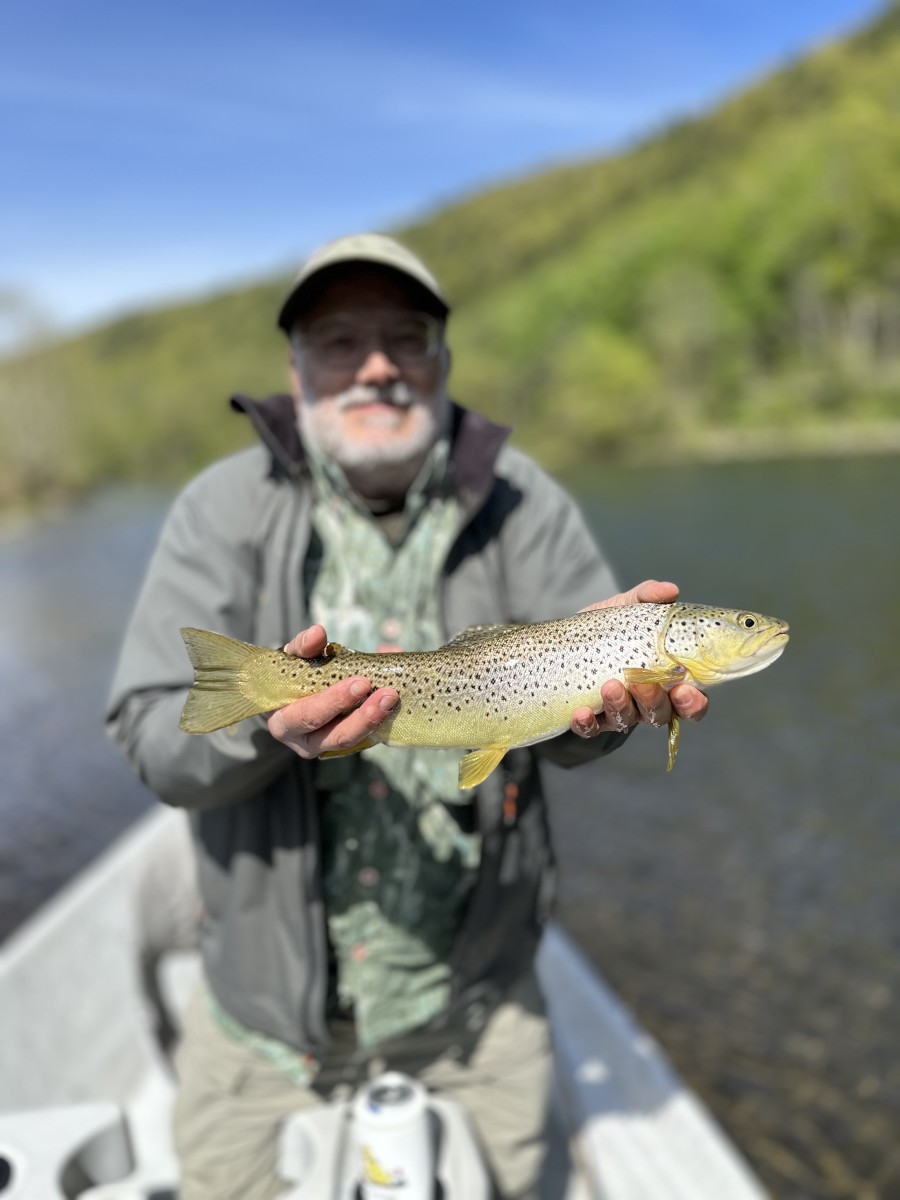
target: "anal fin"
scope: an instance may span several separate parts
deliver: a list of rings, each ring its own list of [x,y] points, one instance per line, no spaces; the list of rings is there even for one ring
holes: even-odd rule
[[[474,788],[484,781],[499,764],[510,747],[505,744],[491,744],[480,749],[474,750],[464,756],[459,765],[459,788],[464,789]]]

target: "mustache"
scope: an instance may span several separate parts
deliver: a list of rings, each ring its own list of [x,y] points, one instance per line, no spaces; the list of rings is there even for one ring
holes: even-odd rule
[[[334,398],[338,411],[346,411],[355,407],[376,403],[386,403],[402,408],[408,408],[420,400],[419,396],[405,381],[399,380],[381,387],[368,385],[354,385]]]

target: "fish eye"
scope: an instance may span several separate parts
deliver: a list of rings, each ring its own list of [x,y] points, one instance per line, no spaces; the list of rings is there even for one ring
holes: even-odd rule
[[[745,614],[739,618],[739,623],[743,625],[746,629],[751,629],[755,627],[756,621],[754,617]]]

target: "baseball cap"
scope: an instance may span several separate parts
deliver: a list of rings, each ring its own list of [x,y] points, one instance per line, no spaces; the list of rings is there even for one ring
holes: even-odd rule
[[[425,264],[409,249],[392,238],[378,233],[362,233],[343,237],[325,244],[314,251],[302,264],[278,315],[278,326],[288,333],[302,308],[311,281],[322,271],[347,263],[368,263],[387,267],[407,276],[427,291],[434,300],[441,315],[446,316],[450,308],[439,284]]]

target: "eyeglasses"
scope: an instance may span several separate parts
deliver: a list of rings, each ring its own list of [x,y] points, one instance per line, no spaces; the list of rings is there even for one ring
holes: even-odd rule
[[[357,368],[363,364],[375,343],[398,366],[413,367],[423,365],[437,355],[443,343],[443,325],[437,318],[425,313],[413,313],[400,315],[386,323],[367,322],[350,313],[328,314],[315,320],[305,329],[294,334],[293,341],[298,349],[311,353],[326,366],[345,369]]]

